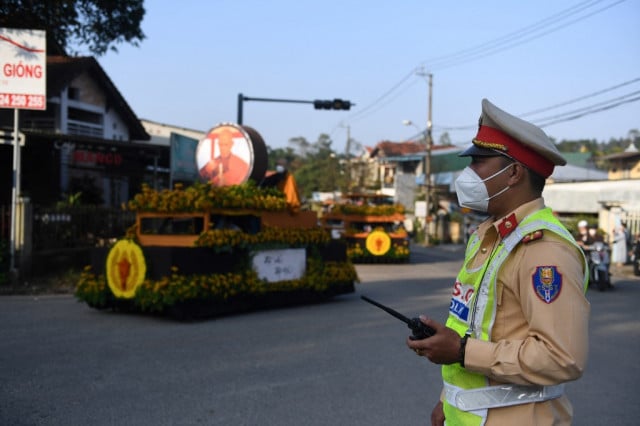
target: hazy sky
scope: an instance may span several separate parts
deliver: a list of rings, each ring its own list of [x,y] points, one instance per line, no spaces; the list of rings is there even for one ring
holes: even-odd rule
[[[322,132],[331,135],[334,150],[343,152],[349,126],[351,137],[366,147],[383,140],[402,141],[417,135],[417,128],[403,125],[402,120],[411,120],[424,130],[427,120],[428,80],[415,72],[420,69],[433,75],[433,135],[435,143],[446,130],[455,144],[468,144],[474,134],[483,96],[511,113],[540,124],[561,120],[543,128],[554,139],[596,139],[600,141],[626,136],[631,129],[640,129],[640,0],[435,1],[431,0],[366,1],[234,0],[172,2],[161,0],[147,0],[142,28],[147,38],[137,47],[121,45],[98,60],[140,118],[205,131],[219,123],[237,121],[238,93],[251,97],[302,100],[342,98],[357,104],[349,111],[314,110],[309,104],[244,101],[244,124],[255,128],[270,147],[287,147],[289,138],[301,136],[314,143]],[[565,120],[586,113],[582,118]]]

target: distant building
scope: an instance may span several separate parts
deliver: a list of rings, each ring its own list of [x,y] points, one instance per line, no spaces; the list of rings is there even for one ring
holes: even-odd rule
[[[608,178],[611,180],[626,179],[640,179],[640,152],[637,148],[634,143],[630,143],[629,147],[624,152],[605,156],[601,159],[606,162],[608,170]]]
[[[207,132],[158,122],[146,119],[141,119],[140,121],[143,126],[150,137],[150,138],[146,143],[154,145],[169,146],[170,144],[171,133],[179,134],[190,138],[200,140],[204,138]],[[145,141],[137,141],[135,142],[145,143]]]

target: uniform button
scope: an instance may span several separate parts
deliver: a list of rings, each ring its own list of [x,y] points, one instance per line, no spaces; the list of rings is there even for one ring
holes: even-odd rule
[[[481,250],[482,253],[486,253],[487,252],[487,248],[483,247]]]

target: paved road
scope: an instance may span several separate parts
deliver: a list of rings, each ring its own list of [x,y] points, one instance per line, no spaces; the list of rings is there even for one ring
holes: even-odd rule
[[[361,280],[354,294],[340,296],[328,303],[243,314],[201,322],[183,323],[161,318],[96,311],[68,296],[0,296],[0,425],[425,425],[440,389],[439,368],[410,352],[403,344],[409,329],[392,317],[359,299],[362,293],[413,316],[423,312],[440,319],[446,316],[451,282],[461,262],[461,252],[439,248],[419,248],[414,251],[411,265],[358,265]],[[636,313],[640,294],[640,279],[616,277],[616,292],[588,292],[592,305],[590,365],[583,379],[568,386],[568,393],[574,404],[576,425],[633,425],[640,419],[639,388],[640,319]]]

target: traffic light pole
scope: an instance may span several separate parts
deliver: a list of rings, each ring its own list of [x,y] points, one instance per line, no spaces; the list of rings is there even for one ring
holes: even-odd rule
[[[296,100],[290,99],[268,98],[247,97],[240,93],[238,95],[237,118],[237,125],[243,125],[243,105],[244,101],[278,102],[291,103],[296,103],[313,104],[316,109],[339,109],[348,110],[354,104],[348,101],[344,101],[340,99],[329,100],[325,101],[315,100],[312,101],[308,100]]]

